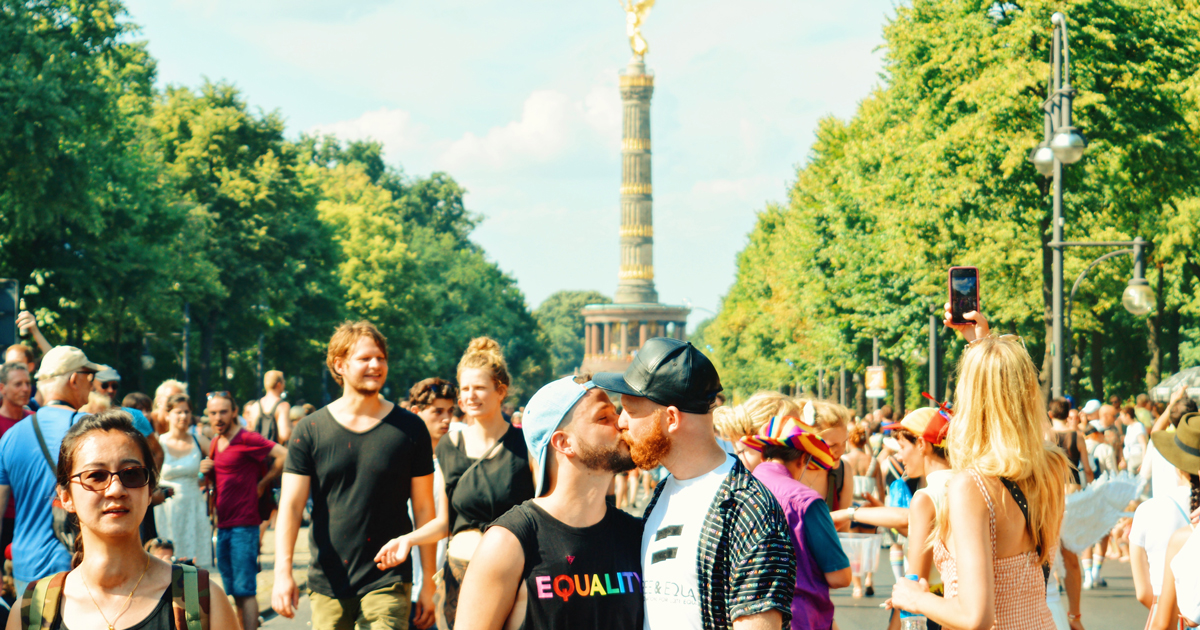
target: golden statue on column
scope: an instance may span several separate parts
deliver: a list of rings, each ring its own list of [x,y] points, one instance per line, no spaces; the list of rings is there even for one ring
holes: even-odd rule
[[[641,34],[640,29],[650,10],[655,5],[655,0],[621,0],[621,4],[627,14],[627,35],[629,36],[631,48],[635,56],[642,59],[648,50],[648,44]]]

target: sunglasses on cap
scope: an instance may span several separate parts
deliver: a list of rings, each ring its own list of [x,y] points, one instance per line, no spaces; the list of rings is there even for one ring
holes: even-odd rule
[[[71,479],[76,481],[87,490],[95,492],[102,492],[107,490],[111,485],[113,478],[119,477],[123,486],[127,489],[136,489],[148,485],[151,476],[149,468],[142,466],[135,466],[126,468],[116,472],[100,469],[85,471],[72,475]]]

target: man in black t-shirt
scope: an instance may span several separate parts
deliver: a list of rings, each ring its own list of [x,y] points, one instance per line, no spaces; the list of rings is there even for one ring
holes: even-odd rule
[[[513,508],[490,525],[480,543],[463,580],[455,627],[489,630],[522,626],[528,630],[555,629],[586,630],[642,630],[643,608],[640,549],[642,529],[640,520],[607,504],[605,495],[615,473],[628,472],[634,465],[628,447],[620,438],[617,413],[607,394],[585,377],[567,377],[544,386],[531,398],[523,417],[523,432],[535,470],[536,498]]]
[[[361,321],[340,326],[331,340],[326,361],[335,380],[343,386],[343,397],[299,421],[292,431],[284,472],[276,533],[276,564],[272,608],[291,619],[300,594],[292,575],[292,557],[304,504],[312,491],[310,550],[314,556],[307,574],[314,630],[352,630],[357,624],[375,628],[408,629],[412,588],[412,567],[406,556],[414,545],[422,545],[423,578],[415,616],[416,626],[426,628],[433,620],[432,594],[436,540],[445,534],[445,521],[436,519],[431,441],[425,425],[417,416],[382,398],[380,391],[387,378],[387,341],[372,324]],[[418,531],[414,531],[407,508],[410,497]]]

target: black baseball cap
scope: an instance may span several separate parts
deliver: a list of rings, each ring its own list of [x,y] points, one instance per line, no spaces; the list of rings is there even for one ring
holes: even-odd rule
[[[716,395],[722,390],[718,373],[710,360],[690,343],[670,338],[656,337],[648,340],[636,354],[631,364],[623,374],[612,372],[594,374],[593,382],[602,389],[621,394],[646,398],[664,406],[673,406],[686,413],[709,414]]]

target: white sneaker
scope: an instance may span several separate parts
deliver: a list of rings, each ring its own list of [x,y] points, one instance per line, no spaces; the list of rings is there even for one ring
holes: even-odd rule
[[[1083,578],[1082,587],[1083,590],[1093,590],[1093,582],[1091,578],[1090,572],[1087,572]]]

